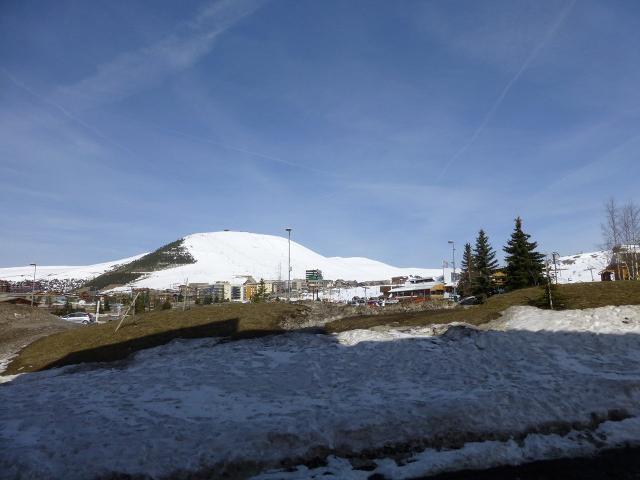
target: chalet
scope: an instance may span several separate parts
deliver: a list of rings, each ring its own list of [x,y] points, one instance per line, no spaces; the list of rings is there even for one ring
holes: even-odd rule
[[[491,275],[491,282],[492,286],[500,288],[505,286],[507,281],[507,275],[505,272],[501,271],[497,271]]]
[[[432,294],[436,292],[435,287],[439,285],[441,289],[443,288],[442,283],[437,281],[431,277],[411,277],[403,285],[392,288],[389,291],[391,298],[396,298],[400,300],[411,300],[418,301],[430,299]]]
[[[630,280],[630,274],[629,269],[626,263],[622,262],[611,262],[605,269],[600,272],[601,281],[611,281]]]

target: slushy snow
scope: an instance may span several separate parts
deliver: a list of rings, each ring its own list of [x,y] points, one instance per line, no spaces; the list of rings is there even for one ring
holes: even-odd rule
[[[0,387],[0,478],[90,478],[114,472],[160,476],[175,472],[251,462],[261,466],[263,478],[309,478],[326,470],[305,468],[303,459],[327,452],[329,465],[342,478],[364,478],[345,458],[352,453],[377,450],[390,445],[415,445],[415,451],[402,461],[374,455],[375,472],[397,479],[465,467],[471,468],[593,452],[606,447],[640,443],[640,384],[640,306],[561,312],[544,312],[530,308],[511,310],[494,331],[455,326],[440,336],[432,327],[403,330],[345,332],[334,336],[295,333],[227,343],[218,339],[183,340],[137,353],[130,361],[113,364],[73,366],[20,376]],[[301,466],[289,472],[276,470],[283,459],[301,459]],[[572,425],[573,429],[564,436],[545,431],[544,425]],[[453,451],[441,443],[443,439],[459,446]],[[609,415],[614,410],[620,413],[617,419]]]

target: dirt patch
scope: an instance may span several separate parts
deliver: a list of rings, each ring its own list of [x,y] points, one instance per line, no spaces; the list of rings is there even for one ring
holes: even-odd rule
[[[359,306],[324,302],[309,301],[296,303],[307,308],[306,314],[293,318],[287,319],[282,323],[283,328],[290,330],[319,327],[323,327],[334,322],[340,322],[346,319],[370,319],[376,324],[380,324],[377,318],[385,318],[391,315],[417,314],[429,312],[444,311],[454,308],[452,304],[448,302],[438,301],[415,303],[389,304],[384,307],[360,305]],[[345,325],[349,324],[348,320]],[[355,326],[351,328],[359,328]]]
[[[39,309],[26,306],[1,304],[0,309],[0,374],[4,371],[10,359],[26,346],[39,339],[54,334],[77,328],[78,325],[62,320],[57,317]]]

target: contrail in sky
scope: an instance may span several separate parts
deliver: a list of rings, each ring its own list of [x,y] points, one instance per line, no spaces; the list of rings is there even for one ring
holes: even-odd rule
[[[78,124],[95,135],[131,155],[136,155],[130,149],[116,142],[103,134],[95,128],[76,116],[61,105],[46,98],[35,91],[20,81],[3,68],[0,68],[0,71],[16,86],[29,94],[41,102],[51,107],[72,121]]]
[[[506,85],[499,96],[485,115],[481,123],[469,139],[445,164],[437,179],[439,182],[443,178],[452,163],[459,159],[479,137],[500,106],[512,87],[519,79],[531,63],[537,56],[542,49],[553,37],[562,25],[576,3],[576,0],[572,0],[561,12],[537,46],[536,46],[516,73]]]

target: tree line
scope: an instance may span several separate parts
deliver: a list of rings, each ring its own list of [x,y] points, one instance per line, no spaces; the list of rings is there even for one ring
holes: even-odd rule
[[[463,296],[473,295],[485,298],[497,292],[493,276],[500,271],[506,274],[505,285],[506,290],[513,290],[540,285],[544,279],[544,254],[537,252],[537,242],[530,240],[531,236],[523,231],[522,220],[519,216],[515,221],[515,226],[510,238],[502,249],[505,253],[505,268],[500,268],[493,248],[485,231],[481,229],[478,233],[474,246],[469,243],[465,243],[458,287],[459,293]]]

